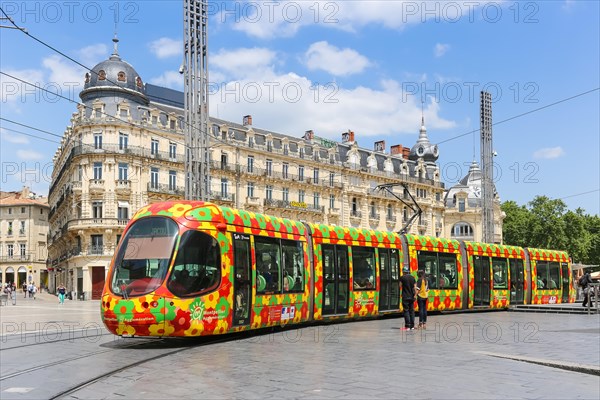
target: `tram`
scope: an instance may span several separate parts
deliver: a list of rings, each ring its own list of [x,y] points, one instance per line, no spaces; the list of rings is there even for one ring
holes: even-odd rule
[[[564,252],[480,243],[320,224],[312,224],[239,210],[199,201],[171,201],[151,204],[139,210],[129,223],[112,260],[102,296],[101,309],[102,319],[108,330],[119,336],[197,336],[229,333],[289,324],[355,319],[402,312],[399,279],[404,266],[413,274],[425,269],[430,285],[428,311],[459,310],[477,308],[506,308],[512,304],[533,304],[575,302],[575,292],[568,255]]]

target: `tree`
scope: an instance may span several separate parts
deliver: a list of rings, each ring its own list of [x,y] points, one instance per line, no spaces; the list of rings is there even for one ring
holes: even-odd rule
[[[586,217],[583,209],[579,208],[574,212],[569,210],[563,216],[565,231],[565,235],[564,239],[565,245],[565,249],[570,255],[574,262],[584,262],[587,258],[590,247],[591,234],[589,232],[586,228]]]
[[[560,199],[552,200],[545,196],[536,196],[529,204],[531,215],[531,227],[530,236],[531,247],[538,247],[548,249],[564,249],[566,245],[565,230],[565,222],[563,216],[567,205]]]
[[[503,239],[505,243],[512,245],[524,247],[529,246],[529,234],[531,223],[531,215],[528,209],[524,206],[519,206],[515,201],[506,201],[501,206],[502,210],[506,215],[503,221]]]

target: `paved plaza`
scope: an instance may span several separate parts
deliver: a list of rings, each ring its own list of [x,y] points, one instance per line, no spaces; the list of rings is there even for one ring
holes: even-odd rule
[[[460,399],[600,399],[600,316],[543,313],[477,312],[430,315],[427,331],[403,332],[401,317],[328,325],[319,325],[209,342],[204,339],[151,341],[147,339],[119,339],[107,333],[101,325],[98,301],[67,301],[61,306],[55,296],[44,294],[35,300],[18,299],[17,305],[0,307],[2,328],[0,395],[2,399],[51,398],[64,392],[64,398],[92,399],[233,398],[253,399],[266,398],[416,399],[427,398]],[[75,392],[65,392],[79,382],[89,383]],[[66,359],[54,368],[45,368],[57,360]],[[82,335],[89,335],[87,340],[75,340]]]

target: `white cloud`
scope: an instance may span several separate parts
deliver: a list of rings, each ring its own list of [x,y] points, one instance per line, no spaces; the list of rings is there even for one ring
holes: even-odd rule
[[[368,137],[397,141],[397,134],[410,133],[416,137],[420,126],[421,114],[421,104],[413,97],[403,93],[400,82],[392,80],[381,81],[378,88],[357,87],[353,88],[342,88],[333,84],[316,86],[310,79],[293,73],[280,73],[270,70],[265,80],[264,75],[251,74],[241,79],[231,80],[211,93],[210,100],[211,114],[227,120],[241,122],[243,115],[252,114],[254,126],[300,137],[305,130],[312,129],[318,136],[339,141],[341,133],[350,129],[355,132],[361,147],[371,148]],[[425,115],[429,131],[452,128],[456,125],[454,121],[444,119],[439,114],[439,103],[432,102],[426,105]]]
[[[30,143],[29,139],[25,136],[17,133],[10,132],[3,128],[0,128],[0,136],[2,141],[4,141],[15,144],[28,144]]]
[[[174,89],[182,90],[184,85],[184,76],[177,71],[165,71],[162,75],[150,79],[149,82],[153,84],[163,86]]]
[[[534,152],[533,157],[537,159],[553,159],[558,158],[564,155],[565,155],[565,151],[559,146],[555,147],[549,148],[543,148],[538,150]]]
[[[86,66],[92,68],[101,61],[107,58],[109,54],[107,44],[96,44],[87,46],[77,51],[81,63]]]
[[[345,76],[361,72],[370,65],[369,60],[354,50],[348,48],[340,49],[335,46],[331,45],[325,41],[321,41],[312,44],[305,54],[306,60],[306,64],[310,70],[315,70],[320,69],[330,73],[336,76]]]
[[[21,159],[27,161],[44,159],[45,157],[44,155],[40,153],[33,150],[17,150],[16,155]]]
[[[225,75],[238,79],[250,76],[261,76],[261,74],[271,74],[276,55],[275,52],[266,48],[258,48],[240,48],[232,50],[228,50],[220,49],[217,53],[210,56],[210,60],[211,68],[215,68]]]
[[[435,57],[441,57],[450,49],[450,45],[449,44],[445,44],[437,43],[434,48],[434,53]]]
[[[0,86],[2,89],[0,95],[0,104],[10,110],[17,113],[22,113],[22,105],[31,102],[39,102],[42,94],[38,92],[30,85],[18,80],[25,81],[38,86],[44,85],[45,80],[43,71],[39,69],[27,69],[21,70],[3,69],[4,75],[0,75]],[[15,77],[16,79],[11,78],[8,75]]]
[[[497,0],[484,0],[477,2],[457,2],[453,1],[417,2],[410,0],[399,0],[393,1],[385,0],[332,2],[328,0],[316,1],[307,2],[283,1],[266,3],[254,2],[236,2],[233,8],[229,7],[216,14],[215,18],[218,23],[227,23],[235,30],[242,31],[248,35],[264,39],[293,36],[303,27],[313,25],[354,32],[360,28],[369,25],[383,26],[389,29],[401,30],[408,26],[422,23],[431,20],[442,23],[453,23],[463,19],[471,21],[481,17],[479,9],[489,3],[499,4]],[[238,12],[231,13],[234,7]]]
[[[183,51],[183,43],[182,39],[173,39],[165,37],[156,40],[149,43],[148,45],[151,51],[157,58],[161,59],[173,57],[177,56],[182,57]]]

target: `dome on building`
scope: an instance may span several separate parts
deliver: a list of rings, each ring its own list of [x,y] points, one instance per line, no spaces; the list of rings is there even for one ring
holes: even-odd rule
[[[412,147],[409,155],[409,159],[415,161],[421,158],[426,162],[432,163],[436,162],[439,156],[439,150],[437,145],[431,144],[428,138],[426,129],[424,121],[424,117],[422,117],[422,124],[420,130],[419,137],[416,144]]]
[[[482,172],[479,165],[476,161],[473,161],[470,166],[469,171],[459,182],[448,190],[446,196],[446,204],[453,204],[455,195],[461,193],[466,196],[467,200],[471,206],[481,206],[482,196]],[[498,195],[494,184],[493,187],[494,198],[498,199]]]
[[[118,88],[139,93],[143,95],[145,92],[143,81],[135,69],[131,65],[120,58],[117,48],[118,38],[113,38],[114,50],[112,55],[106,60],[101,62],[92,68],[91,72],[86,72],[85,79],[84,90],[80,93],[83,100],[85,95],[98,89],[102,90]]]

